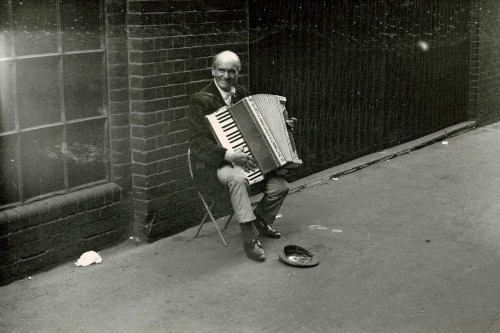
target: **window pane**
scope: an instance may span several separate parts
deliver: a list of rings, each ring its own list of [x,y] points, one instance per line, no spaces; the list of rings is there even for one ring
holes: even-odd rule
[[[57,32],[57,21],[56,0],[24,0],[20,1],[12,1],[14,23],[15,41],[15,51],[16,55],[28,55],[57,52],[58,51]]]
[[[101,49],[101,19],[100,0],[61,0],[60,6],[61,14],[62,46],[64,52],[80,50],[90,50]]]
[[[59,190],[64,189],[64,169],[63,156],[66,152],[62,143],[62,125],[57,127],[45,128],[27,132],[21,134],[22,172],[24,196],[27,199],[39,195]]]
[[[0,61],[0,133],[15,130],[15,118],[13,105],[12,84],[12,62],[8,61]]]
[[[16,136],[0,136],[0,206],[3,205],[19,201],[18,179],[17,166],[16,143]]]
[[[66,119],[71,120],[95,116],[104,114],[104,99],[103,86],[104,82],[103,53],[87,53],[89,54],[69,55],[64,55],[64,75],[65,101]]]
[[[9,14],[8,6],[8,2],[4,1],[0,3],[0,58],[7,57],[11,57],[10,45],[11,47],[11,34]]]
[[[71,124],[67,125],[67,142],[68,176],[69,186],[72,187],[100,180],[106,179],[106,155],[104,147],[105,137],[105,131],[106,119],[99,119]]]
[[[21,60],[17,61],[16,69],[17,89],[16,99],[19,116],[20,127],[25,128],[45,124],[55,123],[61,121],[60,100],[59,67],[59,57],[45,57],[41,58],[37,58]]]

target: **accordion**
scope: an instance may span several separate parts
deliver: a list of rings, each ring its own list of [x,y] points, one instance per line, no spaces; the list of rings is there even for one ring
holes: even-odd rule
[[[260,94],[247,97],[232,106],[223,107],[206,117],[212,131],[219,145],[229,150],[241,149],[253,157],[259,169],[245,172],[251,185],[264,179],[264,175],[275,170],[285,168],[295,168],[303,164],[298,156],[293,136],[288,130],[286,123],[288,116],[285,106],[286,98],[279,96],[267,94]]]

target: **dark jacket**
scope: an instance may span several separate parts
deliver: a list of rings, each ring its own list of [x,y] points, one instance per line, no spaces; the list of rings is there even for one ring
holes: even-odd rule
[[[188,116],[189,142],[191,151],[194,179],[197,186],[206,194],[215,194],[223,189],[217,178],[217,169],[228,163],[224,159],[226,149],[218,145],[216,140],[213,135],[205,116],[214,112],[226,105],[214,81],[197,93],[192,96],[188,110]],[[249,95],[247,89],[241,86],[235,86],[236,92],[231,101],[235,103]]]

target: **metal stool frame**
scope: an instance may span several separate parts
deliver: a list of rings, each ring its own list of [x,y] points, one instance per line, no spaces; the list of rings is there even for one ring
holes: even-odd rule
[[[212,212],[212,210],[216,202],[215,200],[208,203],[201,191],[197,189],[198,195],[202,202],[206,212],[198,227],[197,232],[194,238],[197,238],[208,216],[214,224],[215,227],[225,247],[229,246],[228,245],[223,236],[219,226]],[[192,180],[194,180],[194,176],[191,161],[191,154],[190,149],[188,149],[187,156],[188,160],[188,164],[190,175]],[[234,215],[234,211],[233,213],[228,214],[229,216],[227,221],[224,227],[226,229]]]

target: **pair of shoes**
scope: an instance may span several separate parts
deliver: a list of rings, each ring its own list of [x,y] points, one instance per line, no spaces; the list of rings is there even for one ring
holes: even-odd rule
[[[250,241],[248,241],[244,242],[244,250],[248,258],[249,258],[256,261],[260,261],[260,262],[265,260],[265,254],[261,244],[259,240],[255,238]]]
[[[264,222],[257,220],[254,223],[260,235],[270,238],[280,238],[281,234],[270,225]]]

